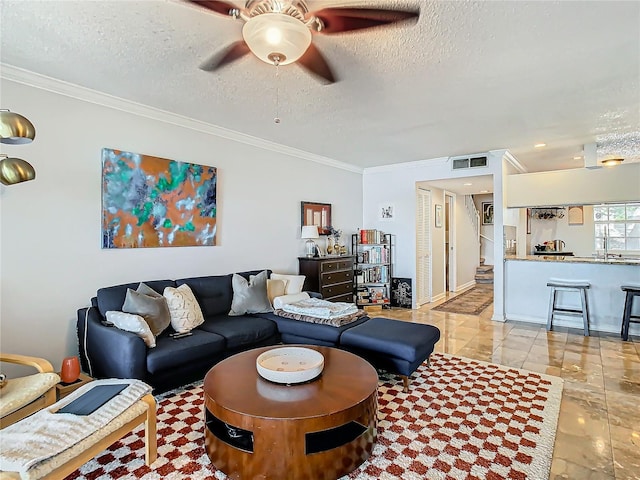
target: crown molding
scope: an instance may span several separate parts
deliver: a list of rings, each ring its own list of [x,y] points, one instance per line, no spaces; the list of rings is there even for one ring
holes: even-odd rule
[[[76,99],[170,124],[274,152],[302,159],[355,173],[363,174],[363,168],[326,157],[301,150],[242,133],[166,111],[124,99],[74,84],[39,74],[0,62],[0,78]]]
[[[507,161],[515,168],[520,172],[518,173],[528,173],[528,171],[508,150],[504,150],[503,153],[503,159]]]
[[[420,160],[395,164],[391,164],[373,167],[363,168],[363,174],[369,174],[392,171],[405,170],[412,168],[418,168],[437,165],[441,164],[445,164],[449,161],[449,157],[441,157],[437,158]]]

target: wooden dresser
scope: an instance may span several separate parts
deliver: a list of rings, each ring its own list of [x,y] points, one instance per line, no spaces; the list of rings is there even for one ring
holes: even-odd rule
[[[299,263],[299,274],[306,276],[305,280],[303,290],[317,292],[321,293],[324,299],[329,301],[353,303],[353,280],[354,274],[353,269],[354,257],[345,255],[344,256],[306,257],[298,257]]]

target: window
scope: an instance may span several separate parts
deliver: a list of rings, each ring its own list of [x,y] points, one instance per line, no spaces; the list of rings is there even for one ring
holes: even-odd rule
[[[635,251],[640,252],[640,203],[628,203],[624,204],[617,204],[594,206],[593,210],[594,214],[595,242],[595,246],[596,250],[603,250],[605,236],[607,239],[607,247],[609,251]]]

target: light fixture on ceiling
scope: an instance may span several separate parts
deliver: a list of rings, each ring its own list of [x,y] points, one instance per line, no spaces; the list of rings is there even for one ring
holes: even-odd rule
[[[243,37],[250,50],[260,59],[268,64],[285,65],[295,62],[306,52],[311,42],[312,37],[310,29],[300,20],[291,16],[278,13],[265,13],[249,19],[245,24],[242,31]]]
[[[574,156],[573,159],[576,160],[581,160],[582,158],[582,156]]]
[[[232,2],[228,0],[185,0],[217,14],[240,20],[245,23],[242,30],[242,41],[236,41],[203,63],[200,68],[206,71],[214,71],[251,53],[270,65],[286,65],[295,62],[325,83],[334,83],[336,78],[329,64],[320,51],[312,42],[312,35],[330,35],[369,29],[418,19],[420,12],[417,8],[410,10],[348,6],[344,5],[327,6],[317,0],[312,3],[320,10],[310,11],[307,4],[312,2],[305,0],[245,0],[244,7],[238,7],[239,0]]]
[[[465,186],[472,186],[472,183],[467,182],[467,183],[462,184]]]
[[[25,117],[6,109],[0,109],[0,142],[7,144],[24,144],[32,142],[35,137],[35,128],[31,122]]]
[[[601,164],[605,166],[616,166],[621,164],[624,160],[623,158],[608,158],[601,160]]]
[[[0,161],[0,183],[7,186],[35,179],[36,174],[33,166],[23,159],[17,158],[12,158],[0,153],[1,160]]]
[[[534,145],[534,148],[541,148],[546,147],[546,143],[538,143]]]

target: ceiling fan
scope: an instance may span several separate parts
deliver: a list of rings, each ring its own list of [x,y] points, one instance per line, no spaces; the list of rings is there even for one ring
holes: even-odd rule
[[[312,42],[312,34],[332,34],[364,29],[414,19],[419,16],[419,10],[398,10],[352,7],[342,7],[324,8],[310,13],[305,0],[247,0],[244,8],[239,8],[227,1],[209,0],[185,0],[216,13],[245,21],[242,32],[243,39],[232,44],[225,50],[215,54],[199,67],[205,71],[213,71],[238,59],[251,52],[260,59],[267,63],[278,66],[297,62],[308,71],[329,83],[335,82],[336,78],[324,57]]]

